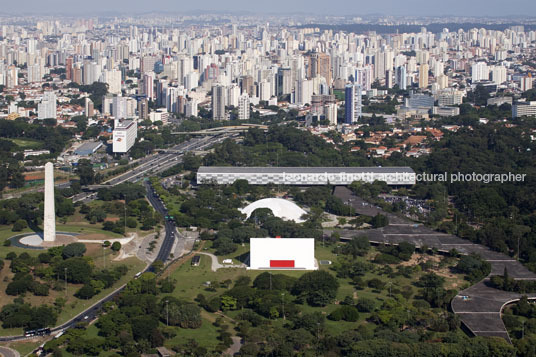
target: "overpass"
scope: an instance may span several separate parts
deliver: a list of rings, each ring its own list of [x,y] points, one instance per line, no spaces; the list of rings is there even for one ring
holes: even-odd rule
[[[212,136],[226,134],[238,133],[247,132],[251,128],[256,128],[264,131],[268,131],[268,126],[264,125],[252,124],[244,124],[246,125],[234,126],[229,126],[213,128],[206,129],[197,131],[187,132],[172,132],[172,134],[179,135],[191,135]]]

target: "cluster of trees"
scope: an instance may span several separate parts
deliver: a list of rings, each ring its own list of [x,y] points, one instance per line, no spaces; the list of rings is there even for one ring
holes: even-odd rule
[[[326,271],[307,272],[298,279],[281,274],[262,273],[254,280],[251,286],[249,277],[240,277],[235,283],[233,287],[222,294],[207,298],[204,294],[199,294],[196,299],[201,307],[210,312],[248,309],[256,313],[258,318],[262,317],[270,319],[283,318],[296,318],[299,314],[300,310],[298,306],[306,302],[312,306],[325,306],[334,301],[339,285],[338,280]]]
[[[445,172],[470,174],[474,172],[478,174],[492,173],[497,174],[519,173],[526,174],[526,179],[522,182],[451,182],[445,183],[449,196],[453,196],[457,212],[457,226],[452,221],[447,231],[502,252],[513,255],[518,254],[532,267],[536,261],[536,222],[533,213],[536,208],[535,192],[536,182],[533,178],[536,173],[536,145],[528,135],[536,126],[529,120],[517,119],[514,127],[507,127],[500,123],[475,126],[471,129],[462,129],[455,133],[448,133],[443,140],[434,144],[432,153],[427,157],[416,160],[411,166],[419,172],[438,173]],[[482,228],[477,230],[468,222],[478,222]],[[520,252],[516,250],[520,242]],[[416,189],[424,185],[418,184]]]
[[[60,338],[47,342],[44,347],[46,352],[54,353],[61,356],[61,349],[76,355],[88,355],[95,356],[105,351],[114,351],[125,356],[136,356],[142,353],[153,353],[155,348],[163,345],[165,340],[176,336],[176,329],[169,326],[177,326],[183,328],[195,329],[201,326],[200,308],[195,304],[182,301],[170,296],[162,296],[156,280],[156,276],[152,273],[144,273],[138,279],[130,281],[119,297],[104,304],[103,308],[104,312],[96,323],[98,330],[98,337],[88,337],[84,329],[70,329]]]
[[[462,356],[483,354],[487,355],[510,356],[515,350],[502,339],[484,338],[480,337],[471,339],[459,332],[460,323],[457,316],[444,310],[430,310],[430,304],[420,298],[412,304],[396,295],[381,302],[362,297],[356,301],[349,295],[327,316],[319,312],[307,313],[300,307],[304,300],[294,293],[294,287],[300,284],[298,279],[280,274],[263,273],[256,278],[251,285],[248,277],[239,277],[230,289],[221,294],[210,297],[200,294],[196,299],[202,307],[211,312],[219,310],[238,310],[236,331],[244,343],[240,351],[240,356],[301,355],[415,356],[439,356],[443,355]],[[328,331],[326,320],[358,322],[360,318],[360,312],[370,314],[366,324],[357,323],[340,334],[333,334]],[[191,341],[174,347],[175,351],[188,355],[206,356],[211,353]],[[431,289],[440,289],[442,280],[436,281],[436,277],[425,276],[421,282],[422,286]],[[284,316],[287,320],[283,326],[270,321]],[[310,276],[301,280],[301,284],[306,284],[312,280]],[[316,283],[308,284],[311,289],[319,288]],[[328,289],[329,284],[321,284],[322,288]],[[321,272],[313,272],[319,276]]]
[[[401,242],[397,245],[382,245],[377,248],[381,252],[374,258],[374,262],[380,264],[397,264],[403,261],[409,261],[415,250],[415,245],[411,243],[407,242]]]
[[[478,255],[473,254],[471,255],[466,255],[462,256],[457,264],[454,269],[458,273],[464,274],[466,279],[472,283],[475,283],[483,279],[489,275],[491,271],[491,264],[483,259]]]
[[[304,167],[308,166],[315,167],[323,166],[327,167],[338,166],[370,166],[370,160],[364,156],[360,157],[350,152],[350,146],[340,151],[336,150],[334,146],[319,137],[291,126],[271,126],[267,132],[254,128],[250,129],[245,135],[243,144],[238,144],[230,139],[214,146],[214,152],[206,155],[202,162],[207,166],[227,165],[238,166],[291,166]]]
[[[339,198],[332,195],[332,188],[327,186],[313,186],[315,187],[310,187],[303,191],[298,191],[294,196],[297,203],[311,207],[319,208],[327,212],[340,216],[354,216],[355,212],[354,208],[346,204]]]
[[[20,231],[28,226],[35,227],[39,226],[42,222],[43,212],[43,203],[44,197],[43,193],[28,193],[19,198],[14,199],[0,200],[0,225],[12,225],[12,231]],[[67,217],[74,214],[75,209],[71,199],[65,198],[59,191],[55,196],[55,209],[57,217]]]
[[[76,292],[75,296],[84,299],[89,299],[103,289],[110,287],[128,271],[127,266],[115,266],[112,270],[105,269],[100,271],[96,271],[90,257],[83,257],[87,249],[83,243],[72,243],[65,246],[51,248],[34,258],[25,252],[18,255],[13,252],[7,254],[6,259],[10,261],[10,270],[15,274],[12,280],[6,287],[6,295],[23,295],[28,291],[37,296],[48,296],[50,288],[57,290],[63,290],[66,282],[85,285]]]
[[[23,120],[0,120],[0,130],[3,138],[16,138],[33,139],[41,142],[41,148],[44,149],[50,150],[52,154],[58,155],[63,150],[70,139],[72,138],[73,134],[70,130],[60,127],[49,126],[38,124],[30,124]]]
[[[135,184],[127,183],[123,183],[109,188],[99,188],[97,195],[98,199],[103,201],[124,200],[128,203],[128,202],[139,199],[145,197],[145,190],[142,186]]]
[[[58,313],[57,309],[49,305],[33,306],[29,305],[19,298],[12,303],[3,306],[0,312],[0,318],[3,328],[9,328],[22,327],[26,329],[34,329],[52,326],[56,323]]]
[[[535,355],[536,351],[536,339],[534,335],[536,332],[536,311],[534,303],[529,302],[528,296],[522,296],[519,301],[505,308],[502,314],[502,319],[506,327],[516,349],[516,356],[527,357]]]
[[[103,222],[103,229],[111,231],[120,234],[125,234],[125,227],[132,228],[138,227],[138,221],[141,222],[141,229],[146,230],[150,230],[161,221],[161,217],[145,199],[137,199],[131,200],[126,203],[119,201],[104,201],[102,205],[90,207],[84,204],[80,207],[80,213],[84,214],[86,219],[92,224],[99,222]],[[105,221],[109,213],[120,218],[116,221]]]
[[[530,280],[516,280],[508,275],[508,272],[505,266],[503,275],[497,275],[491,276],[489,281],[487,283],[491,286],[495,288],[507,291],[519,293],[536,293],[536,281]]]

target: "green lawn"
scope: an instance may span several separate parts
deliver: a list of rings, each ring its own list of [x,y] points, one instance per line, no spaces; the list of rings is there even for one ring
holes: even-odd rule
[[[6,139],[11,141],[22,149],[38,149],[42,147],[43,143],[42,141],[30,139],[12,138],[8,138]]]
[[[253,271],[235,268],[221,269],[216,272],[211,272],[211,259],[207,256],[201,255],[201,262],[199,267],[191,267],[190,260],[171,273],[171,277],[177,281],[177,287],[172,295],[192,302],[199,293],[204,294],[207,299],[223,294],[227,288],[220,287],[218,283],[229,279],[234,281],[240,276],[244,275],[250,277],[252,281],[264,271]],[[349,279],[338,279],[340,286],[337,292],[336,301],[341,301],[348,296],[355,298],[366,297],[376,301],[376,306],[380,306],[382,302],[389,298],[389,285],[393,291],[406,286],[412,286],[415,295],[419,289],[412,285],[424,272],[416,272],[410,279],[399,275],[391,278],[379,271],[385,266],[373,264],[374,269],[362,278],[366,281],[375,277],[389,284],[379,292],[368,287],[358,291]],[[335,335],[356,327],[364,322],[371,315],[367,313],[360,313],[360,319],[356,322],[334,321],[327,320],[326,325],[329,332]],[[322,243],[317,243],[315,250],[316,260],[329,260],[336,263],[337,255],[332,252],[336,249],[336,245],[322,246]],[[189,334],[197,336],[203,336],[200,342],[203,346],[208,347],[216,345],[218,341],[207,332],[197,333],[196,330],[186,331],[181,330],[181,337],[188,338]],[[327,316],[341,305],[336,302],[323,307],[312,307],[306,304],[300,306],[300,310],[305,313],[318,311]],[[219,258],[220,262],[223,258],[235,258],[249,250],[249,244],[244,246],[240,246],[236,252]],[[464,283],[462,275],[456,275],[446,278],[447,284],[456,283],[460,285]],[[276,273],[299,277],[305,273],[304,271],[280,271]],[[370,253],[364,257],[358,257],[359,260],[371,261],[377,253],[376,249],[372,248]],[[320,270],[326,270],[335,275],[331,265],[321,265]],[[203,284],[208,280],[217,291],[209,291]],[[224,313],[231,317],[236,317],[240,311],[228,311]],[[273,324],[283,324],[283,319],[273,320]],[[446,265],[452,266],[457,261],[453,260]],[[207,251],[214,252],[210,247]],[[180,282],[187,282],[185,285]]]
[[[192,339],[199,343],[200,345],[210,349],[214,349],[217,345],[219,341],[217,340],[218,334],[218,328],[213,325],[211,321],[204,317],[203,316],[202,326],[197,329],[190,329],[176,328],[177,334],[174,338],[170,339],[165,342],[166,347],[170,348],[176,345],[183,344],[190,339]]]
[[[21,341],[19,342],[14,342],[7,344],[3,344],[7,347],[17,350],[20,354],[21,356],[25,356],[29,354],[43,343],[41,341],[37,342],[29,341]]]
[[[105,263],[107,268],[119,265],[126,265],[129,269],[126,275],[124,276],[110,288],[102,291],[100,293],[88,300],[82,300],[74,297],[75,292],[83,285],[73,284],[68,284],[66,290],[58,292],[51,289],[49,296],[43,297],[34,296],[30,293],[26,294],[25,300],[33,305],[39,305],[43,303],[52,304],[57,297],[67,297],[67,302],[58,317],[56,325],[59,325],[67,321],[110,293],[117,288],[132,279],[136,273],[144,269],[146,264],[136,258],[130,258],[117,262],[112,260],[116,257],[110,249],[105,250],[103,255],[101,249],[96,249],[93,246],[87,254],[93,258],[94,265],[98,269],[102,269]],[[0,336],[19,335],[23,332],[23,328],[5,329],[0,327]],[[1,281],[0,286],[3,305],[12,301],[14,297],[3,295],[7,282]],[[36,254],[43,251],[35,250]],[[31,253],[34,250],[26,250]],[[9,265],[4,268],[5,272]]]

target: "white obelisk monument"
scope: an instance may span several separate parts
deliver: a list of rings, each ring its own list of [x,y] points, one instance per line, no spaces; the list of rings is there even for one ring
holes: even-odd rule
[[[44,242],[51,242],[55,241],[56,235],[55,212],[54,182],[54,168],[52,162],[45,163],[45,179],[44,202],[44,218],[43,222],[44,226]]]

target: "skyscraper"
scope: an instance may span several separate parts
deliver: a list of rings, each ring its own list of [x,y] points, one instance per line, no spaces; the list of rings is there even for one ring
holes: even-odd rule
[[[346,86],[345,91],[345,124],[352,124],[357,123],[362,114],[362,89],[360,85],[356,84],[351,84]]]
[[[395,75],[396,79],[396,83],[401,90],[406,90],[407,86],[407,81],[406,68],[404,65],[402,66],[397,67]]]
[[[213,120],[226,120],[225,103],[226,105],[226,87],[220,84],[216,84],[212,86],[212,116]]]
[[[142,94],[145,95],[148,99],[152,100],[155,99],[154,88],[154,84],[155,76],[154,72],[147,72],[143,75],[143,79]]]
[[[420,65],[419,70],[419,88],[423,89],[428,87],[429,81],[428,76],[429,68],[428,64],[424,63]]]

